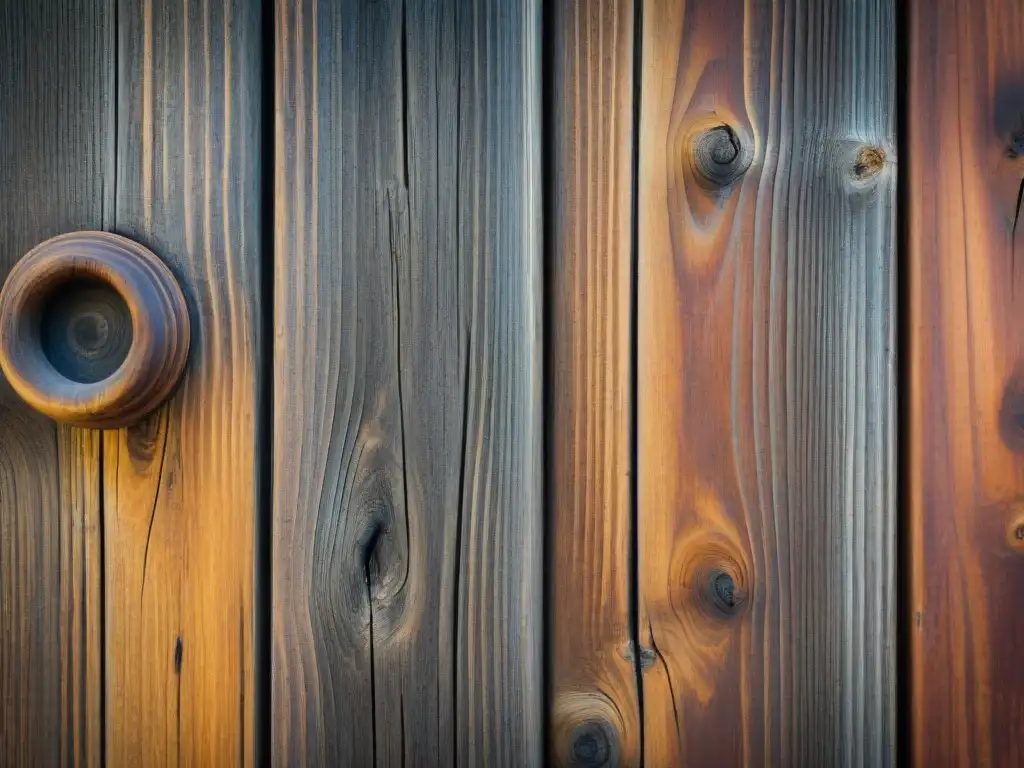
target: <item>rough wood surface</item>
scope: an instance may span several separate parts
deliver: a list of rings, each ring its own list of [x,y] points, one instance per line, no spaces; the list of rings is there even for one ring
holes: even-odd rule
[[[1024,736],[1020,728],[1024,702],[1024,676],[1018,654],[1024,619],[1017,609],[1024,572],[1024,330],[1024,268],[1015,264],[1024,182],[1024,15],[1016,0],[928,2],[916,0],[909,7],[908,152],[909,385],[905,402],[910,414],[907,471],[911,589],[905,619],[910,636],[910,761],[917,766],[974,765],[1013,766],[1024,764]]]
[[[542,746],[541,606],[540,175],[540,4],[536,1],[378,3],[278,0],[275,14],[276,169],[275,246],[275,377],[273,559],[273,760],[287,765],[540,765]]]
[[[633,528],[631,516],[631,291],[634,12],[634,0],[558,1],[551,14],[552,81],[546,117],[551,145],[548,184],[551,241],[546,245],[550,262],[548,404],[548,526],[550,563],[546,611],[551,685],[549,758],[557,765],[640,765],[640,734],[637,657],[632,647],[631,623]]]
[[[0,765],[99,765],[102,722],[99,523],[98,516],[98,464],[95,435],[57,426],[24,405],[0,376]],[[109,218],[113,184],[113,3],[93,0],[0,1],[0,280],[17,260],[40,241],[69,230],[103,227]]]
[[[894,762],[894,438],[893,323],[895,3],[890,0],[759,0],[648,0],[644,3],[639,188],[638,448],[641,652],[651,660],[642,677],[646,764],[650,765],[886,765]]]
[[[103,435],[107,656],[107,760],[113,765],[252,765],[254,744],[254,582],[255,489],[260,458],[258,436],[260,349],[260,168],[261,20],[258,6],[243,0],[147,0],[119,5],[119,72],[116,230],[152,249],[172,268],[191,309],[191,349],[185,376],[169,402],[137,426]]]

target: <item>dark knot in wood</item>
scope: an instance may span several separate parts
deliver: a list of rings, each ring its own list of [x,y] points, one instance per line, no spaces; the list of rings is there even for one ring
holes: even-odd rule
[[[615,738],[614,730],[610,724],[602,720],[586,720],[573,728],[570,736],[572,765],[591,767],[603,766],[611,764],[611,758],[614,752],[612,745]]]
[[[1024,453],[1024,371],[1017,371],[1010,378],[1004,386],[1002,399],[999,414],[999,423],[1000,433],[1006,446],[1015,453]]]
[[[734,129],[729,125],[721,124],[702,131],[693,138],[691,146],[691,163],[696,176],[703,185],[712,188],[728,187],[743,175],[749,167],[752,159],[752,151],[746,147]]]

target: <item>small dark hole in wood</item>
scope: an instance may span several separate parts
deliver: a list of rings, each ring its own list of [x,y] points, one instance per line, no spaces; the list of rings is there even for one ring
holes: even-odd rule
[[[1017,526],[1014,531],[1014,535],[1017,540],[1024,541],[1024,524]]]
[[[133,338],[131,315],[127,302],[110,286],[95,279],[75,279],[59,285],[44,301],[40,318],[40,341],[44,354],[57,371],[66,378],[79,383],[93,383],[107,378],[117,370],[127,357]]]
[[[179,635],[176,639],[174,651],[174,665],[175,673],[180,674],[183,660],[183,643],[182,639]]]

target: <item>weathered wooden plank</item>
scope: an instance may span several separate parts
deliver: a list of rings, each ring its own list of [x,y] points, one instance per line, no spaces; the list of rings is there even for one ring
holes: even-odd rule
[[[649,765],[886,765],[894,762],[894,436],[893,325],[895,3],[890,0],[644,2],[639,187],[638,451],[641,643],[652,662],[643,675],[645,758]]]
[[[1021,116],[1024,76],[1024,13],[1014,0],[932,3],[914,1],[909,6],[909,51],[907,116],[909,321],[908,462],[910,597],[905,618],[910,636],[910,746],[914,765],[1018,765],[1024,763],[1024,737],[1019,730],[1024,703],[1024,675],[1016,657],[1024,621],[1016,609],[1024,566],[1024,464],[1022,353],[1024,349],[1024,269],[1016,267],[1016,242],[1024,174],[1024,123]]]
[[[148,0],[119,7],[119,89],[116,230],[148,246],[168,263],[183,288],[191,313],[191,353],[183,381],[169,403],[135,427],[106,433],[103,444],[107,654],[107,758],[117,765],[232,765],[253,763],[255,483],[259,463],[260,277],[260,153],[261,23],[259,5],[239,0]]]
[[[537,765],[541,758],[540,590],[541,586],[540,411],[539,4],[534,0],[495,2],[320,3],[315,0],[278,0],[275,17],[276,158],[275,183],[275,383],[273,555],[273,759],[283,764]]]
[[[0,375],[0,765],[99,765],[102,720],[99,525],[97,500],[99,480],[95,434],[61,427],[26,408]],[[29,3],[6,0],[0,3],[0,233],[0,280],[23,254],[43,240],[71,229],[101,229],[109,218],[113,184],[113,3],[102,0],[45,0]]]
[[[631,302],[634,8],[633,0],[559,1],[551,14],[552,83],[547,120],[550,127],[550,294],[548,386],[552,411],[548,414],[549,460],[547,477],[551,543],[547,614],[551,688],[549,757],[556,764],[640,765],[640,733],[637,658],[633,650],[631,621],[633,528],[631,516]]]
[[[60,539],[61,557],[61,583],[60,606],[63,633],[61,671],[61,719],[63,730],[60,746],[60,765],[99,766],[103,764],[103,725],[104,721],[103,672],[104,655],[103,610],[102,510],[100,496],[100,459],[102,432],[61,426],[58,432],[60,493],[62,504]]]

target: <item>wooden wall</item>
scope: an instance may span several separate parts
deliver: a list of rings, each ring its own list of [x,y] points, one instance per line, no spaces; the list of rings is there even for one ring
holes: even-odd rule
[[[907,155],[908,379],[905,390],[909,419],[904,483],[907,487],[909,597],[904,618],[909,633],[910,757],[914,765],[1018,765],[1024,761],[1024,745],[1019,726],[1024,704],[1024,674],[1015,659],[1024,623],[1015,607],[1024,570],[1024,331],[1019,318],[1024,305],[1024,269],[1016,266],[1016,243],[1024,186],[1024,112],[1024,16],[1018,3],[1008,0],[958,1],[939,4],[911,2],[907,96]]]
[[[1015,765],[1024,762],[1024,681],[1014,665],[1015,591],[1024,534],[1024,377],[1016,331],[1016,234],[1024,185],[1024,10],[1011,0],[376,0],[0,0],[0,277],[37,242],[70,229],[110,229],[146,244],[169,264],[189,301],[193,342],[185,378],[166,405],[136,426],[104,433],[56,425],[26,409],[0,376],[0,765],[894,765]]]

